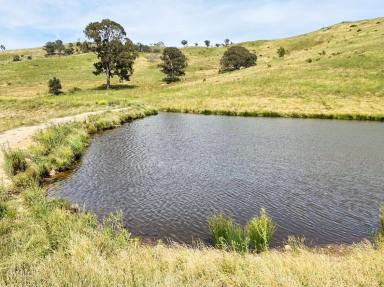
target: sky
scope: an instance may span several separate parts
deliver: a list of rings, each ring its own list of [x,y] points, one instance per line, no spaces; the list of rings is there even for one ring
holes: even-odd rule
[[[180,41],[184,39],[192,44],[196,42],[201,44],[207,39],[213,43],[222,43],[224,39],[228,38],[235,42],[282,38],[312,31],[344,21],[349,21],[380,17],[384,15],[384,0],[202,0],[118,0],[112,1],[88,0],[0,0],[0,44],[5,45],[7,49],[38,47],[42,46],[45,42],[60,39],[66,42],[73,42],[79,39],[84,40],[83,30],[88,23],[108,18],[123,25],[129,38],[135,42],[149,44],[162,41],[168,46],[172,45],[181,46]]]

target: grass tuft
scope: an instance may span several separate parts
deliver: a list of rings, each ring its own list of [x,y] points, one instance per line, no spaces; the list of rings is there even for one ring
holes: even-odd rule
[[[27,166],[26,156],[25,152],[19,149],[12,149],[14,150],[8,149],[3,149],[4,158],[5,164],[5,169],[6,173],[10,176],[13,176],[20,172],[22,172],[26,170]]]
[[[250,242],[251,247],[259,252],[268,250],[270,241],[271,241],[272,237],[276,230],[276,226],[273,222],[271,217],[267,213],[265,209],[261,209],[259,216],[254,218],[250,220],[246,227],[246,232]]]
[[[222,214],[218,214],[209,219],[209,227],[212,237],[214,245],[218,248],[231,250],[235,251],[244,252],[248,251],[248,241],[245,235],[244,231],[242,227],[236,223],[230,218]]]

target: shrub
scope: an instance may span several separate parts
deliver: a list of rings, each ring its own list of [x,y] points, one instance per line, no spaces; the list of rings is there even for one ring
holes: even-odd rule
[[[174,47],[168,47],[163,50],[163,55],[162,53],[161,59],[164,63],[158,64],[164,74],[166,74],[164,81],[168,83],[179,81],[181,76],[185,75],[185,70],[187,66],[187,58],[178,48]]]
[[[19,55],[15,55],[13,58],[13,61],[16,62],[21,61],[21,57]]]
[[[312,63],[313,60],[311,58],[307,58],[309,59],[306,59],[307,64],[308,63]]]
[[[246,232],[250,242],[251,248],[252,248],[259,252],[268,250],[269,244],[275,231],[276,231],[276,227],[271,218],[264,209],[261,209],[259,216],[254,218],[250,220],[246,227]]]
[[[286,51],[284,47],[280,47],[279,49],[278,47],[277,53],[280,58],[284,57],[286,55]]]
[[[246,68],[257,65],[256,64],[257,58],[257,56],[245,48],[240,46],[232,46],[225,52],[220,62],[220,67],[221,65],[220,71],[221,73],[226,72],[228,72],[241,69],[242,68]]]
[[[225,249],[229,249],[235,251],[239,251],[244,252],[248,250],[248,244],[245,235],[244,231],[241,226],[235,223],[232,219],[227,217],[222,214],[220,214],[212,217],[209,221],[209,228],[212,236],[213,242],[215,247]]]
[[[22,172],[26,170],[27,166],[27,164],[25,152],[19,149],[14,149],[12,150],[8,149],[4,149],[3,152],[4,153],[5,167],[6,172],[9,176],[13,176],[20,172]]]
[[[62,86],[60,80],[58,78],[54,77],[54,78],[49,80],[48,85],[49,89],[49,93],[53,95],[59,95],[61,92]]]

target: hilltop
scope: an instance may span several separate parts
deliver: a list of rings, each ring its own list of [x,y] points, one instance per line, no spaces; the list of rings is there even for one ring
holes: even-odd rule
[[[223,74],[218,73],[220,59],[226,48],[214,48],[192,47],[183,49],[189,60],[189,67],[185,79],[181,82],[169,85],[164,84],[161,80],[163,76],[157,66],[160,61],[159,54],[140,54],[135,65],[135,72],[130,82],[122,84],[115,80],[115,89],[108,91],[101,88],[105,78],[93,76],[92,72],[95,56],[91,54],[45,57],[43,49],[35,49],[0,52],[0,100],[1,106],[0,131],[18,126],[40,122],[54,117],[114,107],[126,106],[133,102],[151,105],[162,110],[205,113],[276,116],[359,119],[384,120],[384,71],[381,64],[384,60],[382,49],[384,45],[384,18],[342,23],[307,34],[279,40],[240,43],[258,55],[257,66],[239,71]],[[65,94],[58,97],[48,96],[47,80],[54,75],[62,80]],[[11,62],[14,55],[32,56],[32,60],[24,60],[20,62]],[[288,50],[288,54],[282,59],[278,57],[276,51],[281,46]]]

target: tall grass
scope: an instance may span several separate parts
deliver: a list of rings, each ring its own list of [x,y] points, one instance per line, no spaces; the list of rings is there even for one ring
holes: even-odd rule
[[[383,245],[384,247],[384,207],[382,207],[380,211],[380,215],[379,219],[380,223],[379,224],[379,228],[376,235],[376,240],[379,245]]]
[[[270,242],[275,231],[276,231],[276,227],[271,218],[264,209],[261,209],[259,216],[251,219],[244,228],[234,222],[234,220],[222,214],[215,215],[208,220],[209,226],[214,246],[221,249],[227,249],[235,251],[244,252],[251,250],[259,252],[268,250]]]
[[[8,175],[9,176],[13,176],[20,172],[22,172],[26,170],[27,166],[26,156],[25,152],[19,149],[15,149],[3,148],[3,152],[5,163],[5,170]]]
[[[231,249],[229,250],[244,252],[248,250],[248,243],[243,229],[241,226],[234,222],[234,220],[221,214],[218,214],[209,219],[209,227],[212,237],[214,245],[219,248],[224,249]]]
[[[273,222],[271,218],[267,213],[265,209],[261,209],[259,216],[254,218],[250,220],[246,227],[246,232],[250,242],[252,248],[259,252],[268,250],[269,244],[272,238],[272,237],[276,230],[276,226]]]

